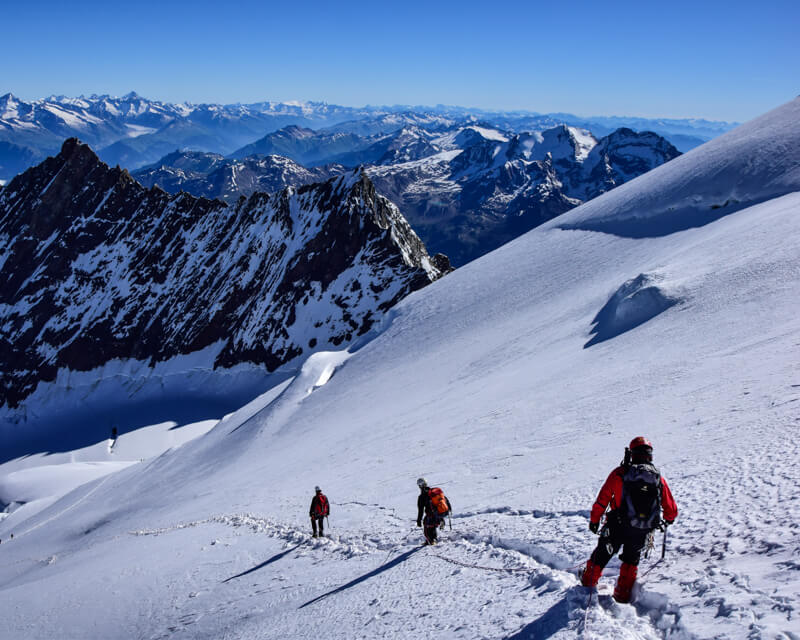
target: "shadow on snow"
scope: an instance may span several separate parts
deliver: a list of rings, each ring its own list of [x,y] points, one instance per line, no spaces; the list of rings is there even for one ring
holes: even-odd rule
[[[345,591],[400,564],[407,560],[411,556],[424,547],[417,547],[398,556],[394,559],[386,563],[364,575],[357,578],[346,584],[336,588],[301,605],[299,609],[304,608],[332,595]]]
[[[226,583],[234,579],[247,575],[260,569],[267,565],[279,560],[306,543],[302,542],[289,549],[279,553],[273,556],[267,560],[243,572],[230,577],[222,581],[222,583]]]
[[[527,625],[512,635],[506,637],[504,640],[544,640],[552,636],[561,630],[568,627],[570,620],[570,607],[567,599],[561,599],[537,619]]]

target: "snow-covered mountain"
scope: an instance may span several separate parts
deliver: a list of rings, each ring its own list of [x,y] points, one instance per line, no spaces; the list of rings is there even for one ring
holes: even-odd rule
[[[336,132],[330,133],[318,132],[310,129],[292,125],[266,135],[262,138],[231,153],[231,158],[238,159],[253,155],[279,155],[287,157],[300,164],[310,167],[337,162],[338,156],[353,153],[367,148],[375,142],[375,138],[361,136],[356,134]]]
[[[363,110],[320,103],[284,103],[268,102],[249,105],[173,104],[149,100],[132,92],[122,97],[104,95],[74,98],[55,96],[30,102],[21,101],[10,93],[0,97],[0,150],[0,178],[9,179],[19,172],[58,150],[65,138],[76,136],[90,144],[106,162],[133,169],[153,162],[177,148],[215,152],[226,154],[273,131],[291,124],[321,127],[367,115]]]
[[[105,95],[74,98],[55,96],[30,102],[20,100],[10,93],[0,97],[0,140],[24,148],[27,153],[42,158],[60,147],[65,138],[76,136],[99,148],[121,138],[132,138],[154,132],[178,118],[184,117],[189,110],[185,105],[175,105],[145,99],[132,92],[120,98]],[[3,177],[13,177],[13,173],[5,173]]]
[[[19,458],[0,467],[0,501],[19,507],[0,520],[0,586],[3,596],[0,636],[14,638],[196,637],[257,638],[554,638],[792,638],[797,632],[800,467],[797,440],[800,255],[797,216],[800,200],[800,100],[796,100],[565,214],[402,300],[369,344],[310,356],[300,370],[187,445],[139,460],[144,432],[167,438],[156,425],[65,454]],[[587,517],[598,489],[634,435],[646,435],[654,442],[656,463],[669,480],[680,510],[660,561],[659,547],[643,560],[632,606],[588,595],[574,576],[598,540],[587,529]],[[439,547],[422,548],[415,524],[418,476],[444,488],[456,511]],[[333,504],[328,538],[312,539],[306,514],[315,483],[321,485]],[[600,585],[612,583],[620,562],[613,559]]]
[[[252,155],[282,155],[300,164],[310,167],[332,164],[340,164],[350,167],[371,164],[391,164],[424,158],[439,153],[442,149],[435,141],[443,136],[440,131],[431,131],[415,126],[405,126],[388,133],[379,133],[365,136],[360,134],[333,130],[313,130],[290,125],[232,153],[231,158],[243,158]]]
[[[0,194],[0,323],[3,327],[1,356],[3,416],[13,419],[43,412],[42,405],[81,377],[88,388],[123,371],[126,376],[144,379],[160,366],[175,374],[198,368],[228,370],[246,362],[273,371],[316,350],[340,347],[364,335],[396,301],[439,277],[448,267],[445,258],[431,259],[396,207],[377,194],[367,177],[356,171],[319,184],[284,190],[274,195],[258,194],[231,204],[141,187],[124,170],[107,168],[86,145],[70,138],[57,156],[15,178]],[[146,371],[133,374],[129,362],[135,361]]]
[[[587,131],[561,125],[541,132],[512,134],[480,126],[461,128],[433,140],[432,144],[446,150],[419,160],[367,168],[379,191],[397,204],[429,247],[446,253],[456,265],[462,265],[500,246],[541,223],[677,157],[680,153],[663,138],[654,133],[637,133],[628,129],[620,129],[598,140]]]
[[[421,129],[434,132],[449,129],[463,121],[466,117],[451,118],[432,113],[423,107],[418,111],[405,111],[385,113],[361,118],[354,120],[342,122],[323,129],[324,133],[349,133],[367,137],[392,133],[401,129]]]
[[[234,200],[238,194],[248,196],[256,190],[273,191],[280,186],[303,185],[344,170],[340,164],[328,164],[307,170],[295,163],[317,164],[334,161],[353,168],[363,164],[380,189],[409,216],[426,245],[449,255],[458,266],[478,257],[540,224],[679,155],[676,149],[659,135],[620,129],[598,141],[588,131],[562,126],[538,132],[513,135],[485,123],[447,128],[436,132],[408,126],[388,134],[363,138],[354,134],[330,133],[291,126],[274,133],[234,154],[240,155],[250,151],[289,156],[248,156],[232,161],[208,154],[174,152],[159,161],[155,167],[134,172],[135,177],[148,187],[157,184],[170,192],[185,190],[196,195]]]
[[[88,142],[107,163],[134,169],[150,164],[176,149],[230,154],[274,131],[292,125],[302,128],[323,129],[326,136],[341,136],[338,151],[342,153],[357,153],[364,138],[380,137],[405,128],[435,133],[456,126],[485,122],[494,127],[518,133],[544,130],[562,124],[591,130],[597,135],[604,135],[620,127],[628,127],[639,131],[652,130],[667,137],[683,151],[730,128],[732,124],[692,120],[650,120],[638,118],[588,119],[566,114],[539,115],[528,112],[496,112],[473,109],[436,107],[346,107],[317,102],[263,102],[251,104],[174,104],[148,100],[132,92],[122,97],[96,95],[73,98],[58,96],[26,102],[9,93],[0,98],[0,179],[7,180],[51,154],[57,153],[64,139],[73,136]],[[235,157],[259,153],[286,155],[306,165],[293,155],[277,151],[248,151]],[[357,146],[346,149],[348,139]],[[376,162],[372,159],[353,162]]]
[[[186,151],[177,151],[166,156],[154,165],[133,172],[132,176],[141,184],[147,187],[158,186],[170,193],[185,191],[197,196],[221,199],[231,203],[243,195],[248,197],[256,192],[274,193],[290,186],[295,187],[324,181],[348,170],[340,165],[329,165],[307,169],[288,158],[276,155],[260,156],[250,156],[237,160],[227,159],[217,154]]]

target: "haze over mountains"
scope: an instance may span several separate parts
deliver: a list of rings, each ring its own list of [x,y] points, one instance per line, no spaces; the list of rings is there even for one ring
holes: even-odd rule
[[[263,396],[231,413],[226,410],[199,427],[179,417],[137,424],[112,441],[100,437],[54,453],[48,424],[26,441],[21,422],[3,426],[4,445],[27,451],[0,466],[0,588],[5,606],[0,621],[2,637],[107,637],[352,638],[573,639],[793,638],[797,633],[800,453],[797,437],[800,252],[797,217],[800,206],[800,98],[594,198],[405,297],[354,344],[328,347],[263,380]],[[587,515],[599,487],[633,435],[653,440],[657,464],[669,481],[681,512],[669,532],[664,561],[652,554],[643,561],[634,604],[622,606],[602,596],[589,599],[574,575],[598,540],[587,530]],[[202,213],[214,211],[235,230],[259,219],[245,204],[224,205],[137,187],[123,172],[98,166],[86,148],[73,141],[69,147],[110,182],[89,197],[49,160],[0,191],[8,203],[24,191],[28,212],[60,192],[111,206],[131,194],[177,204],[165,240],[204,240],[178,232],[182,225],[216,228]],[[60,264],[78,269],[67,281],[84,291],[110,280],[107,267],[86,273],[95,224],[105,228],[116,220],[96,205],[69,219],[78,256],[66,256],[42,216],[12,237],[30,249],[26,266]],[[317,186],[283,192],[296,234],[319,218],[330,199],[359,221],[369,221],[382,209],[362,173],[350,172]],[[422,549],[415,523],[418,476],[444,488],[456,511],[440,546]],[[137,416],[137,394],[150,398],[160,379],[156,370],[115,394],[95,378],[93,392],[117,404],[116,416]],[[128,251],[116,250],[110,264],[123,257],[135,284],[157,293],[162,275],[191,262],[192,251],[163,263],[127,262]],[[332,503],[330,538],[311,539],[307,515],[314,484],[323,486]],[[87,387],[74,388],[70,379],[56,408],[70,412],[84,400]],[[32,268],[21,284],[38,304],[46,273]],[[82,429],[109,434],[112,413],[83,416]],[[486,148],[506,153],[513,141],[486,138]],[[195,273],[204,274],[209,255],[198,249]],[[611,585],[620,563],[613,559],[601,584]],[[173,439],[189,429],[196,438],[177,448]],[[621,148],[649,149],[625,133]],[[375,232],[391,239],[402,223]],[[527,162],[544,164],[532,145]]]
[[[430,131],[462,124],[484,122],[508,132],[540,131],[562,124],[590,130],[595,136],[602,137],[621,127],[653,131],[668,138],[679,150],[685,151],[730,129],[734,124],[691,119],[583,118],[567,114],[541,115],[529,112],[494,112],[456,107],[345,107],[321,103],[286,103],[264,102],[245,105],[173,104],[149,100],[132,92],[122,97],[96,95],[73,98],[58,96],[27,102],[9,93],[0,98],[0,180],[7,181],[26,168],[58,152],[64,139],[74,136],[89,144],[107,164],[134,169],[153,163],[177,149],[209,152],[228,155],[279,129],[291,125],[337,134],[367,136],[390,133],[404,127],[416,127]]]

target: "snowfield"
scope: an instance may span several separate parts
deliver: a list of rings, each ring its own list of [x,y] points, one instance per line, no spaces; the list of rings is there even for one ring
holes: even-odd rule
[[[0,637],[7,639],[82,638],[321,638],[490,638],[494,639],[595,638],[800,638],[800,443],[800,241],[800,105],[800,98],[542,226],[404,299],[364,345],[315,355],[293,376],[177,448],[167,449],[164,428],[153,431],[148,447],[132,445],[138,430],[97,446],[99,458],[129,466],[78,485],[34,514],[19,506],[0,521]],[[603,481],[636,434],[653,440],[656,464],[668,479],[681,513],[668,534],[665,560],[659,560],[662,538],[642,565],[634,605],[619,605],[603,593],[590,599],[574,574],[597,543],[588,529],[588,512]],[[421,531],[415,527],[418,475],[446,491],[455,514],[436,547],[421,547]],[[47,498],[49,469],[10,460],[0,467],[0,499],[8,503]],[[316,483],[333,503],[327,538],[311,539],[307,511]],[[600,584],[613,585],[620,562],[613,558]],[[81,456],[75,477],[93,461]]]

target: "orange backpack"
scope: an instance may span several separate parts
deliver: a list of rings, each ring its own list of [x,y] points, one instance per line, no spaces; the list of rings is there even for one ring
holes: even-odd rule
[[[442,490],[438,487],[430,488],[429,494],[429,498],[433,507],[434,511],[440,515],[444,515],[448,513],[449,509],[446,498]]]

